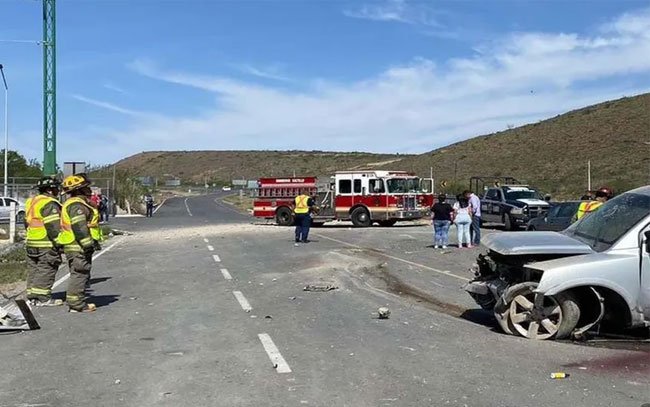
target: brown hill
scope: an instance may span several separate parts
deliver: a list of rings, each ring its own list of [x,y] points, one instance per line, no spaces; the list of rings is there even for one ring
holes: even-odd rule
[[[399,168],[427,175],[433,166],[435,180],[446,180],[467,186],[469,176],[481,175],[490,176],[511,176],[538,186],[545,191],[564,197],[579,195],[587,188],[587,161],[591,159],[592,189],[606,184],[619,192],[650,183],[650,93],[603,103],[572,111],[541,122],[474,138],[420,155],[404,158],[399,164]]]
[[[326,175],[338,170],[365,168],[374,168],[400,161],[405,155],[376,154],[355,152],[291,151],[200,151],[160,152],[143,152],[124,159],[117,163],[117,167],[122,170],[127,170],[134,175],[163,177],[165,173],[180,178],[185,182],[203,183],[204,177],[213,182],[228,182],[232,179],[253,179],[265,176],[313,175]]]

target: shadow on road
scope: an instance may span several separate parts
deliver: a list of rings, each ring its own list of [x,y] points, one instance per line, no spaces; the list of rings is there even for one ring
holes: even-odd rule
[[[94,296],[90,295],[89,302],[91,302],[95,304],[97,308],[98,308],[110,305],[112,303],[119,301],[119,299],[120,295],[104,295]]]
[[[90,279],[90,283],[91,285],[101,283],[109,280],[113,277],[100,277],[96,278],[92,278]]]

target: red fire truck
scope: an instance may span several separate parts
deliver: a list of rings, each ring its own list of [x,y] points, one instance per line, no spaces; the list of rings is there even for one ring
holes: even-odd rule
[[[382,226],[392,226],[398,221],[415,220],[427,216],[433,203],[432,179],[421,179],[410,173],[402,171],[338,171],[329,181],[322,184],[314,177],[262,178],[258,180],[258,187],[254,203],[254,216],[267,219],[275,219],[278,225],[287,226],[293,224],[293,213],[294,199],[302,190],[314,197],[319,210],[314,215],[314,226],[333,220],[351,220],[354,225],[360,227],[369,227],[375,222]]]

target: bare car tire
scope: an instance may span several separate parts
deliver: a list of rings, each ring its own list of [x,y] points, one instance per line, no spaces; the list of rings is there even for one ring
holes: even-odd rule
[[[289,226],[293,225],[294,221],[293,213],[292,212],[289,208],[285,207],[280,207],[276,212],[276,223],[280,226]]]
[[[509,214],[506,214],[504,218],[504,223],[506,231],[507,230],[512,231],[516,230],[516,227],[515,227]]]
[[[351,220],[355,227],[369,227],[372,223],[372,219],[371,221],[370,215],[366,209],[362,207],[358,207],[352,211],[351,216]]]

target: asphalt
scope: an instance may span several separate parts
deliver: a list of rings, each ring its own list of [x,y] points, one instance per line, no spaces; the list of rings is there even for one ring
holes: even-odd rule
[[[428,226],[356,229],[340,224],[313,230],[312,243],[295,247],[291,229],[265,225],[220,202],[219,195],[169,199],[152,218],[120,218],[111,221],[115,228],[131,231],[133,235],[115,237],[105,244],[105,252],[95,260],[91,295],[100,308],[93,314],[67,314],[63,308],[34,310],[42,330],[1,337],[0,406],[72,406],[93,404],[103,406],[353,406],[639,406],[650,401],[650,357],[646,352],[578,346],[570,343],[536,342],[500,334],[460,288],[478,249],[437,251],[430,247],[431,234]],[[283,360],[268,355],[259,336],[271,339]],[[374,312],[382,305],[391,309],[390,319],[378,320]],[[326,292],[303,291],[306,285],[337,288]],[[566,380],[551,380],[549,374],[560,371],[571,374]],[[60,296],[65,282],[56,289]]]

